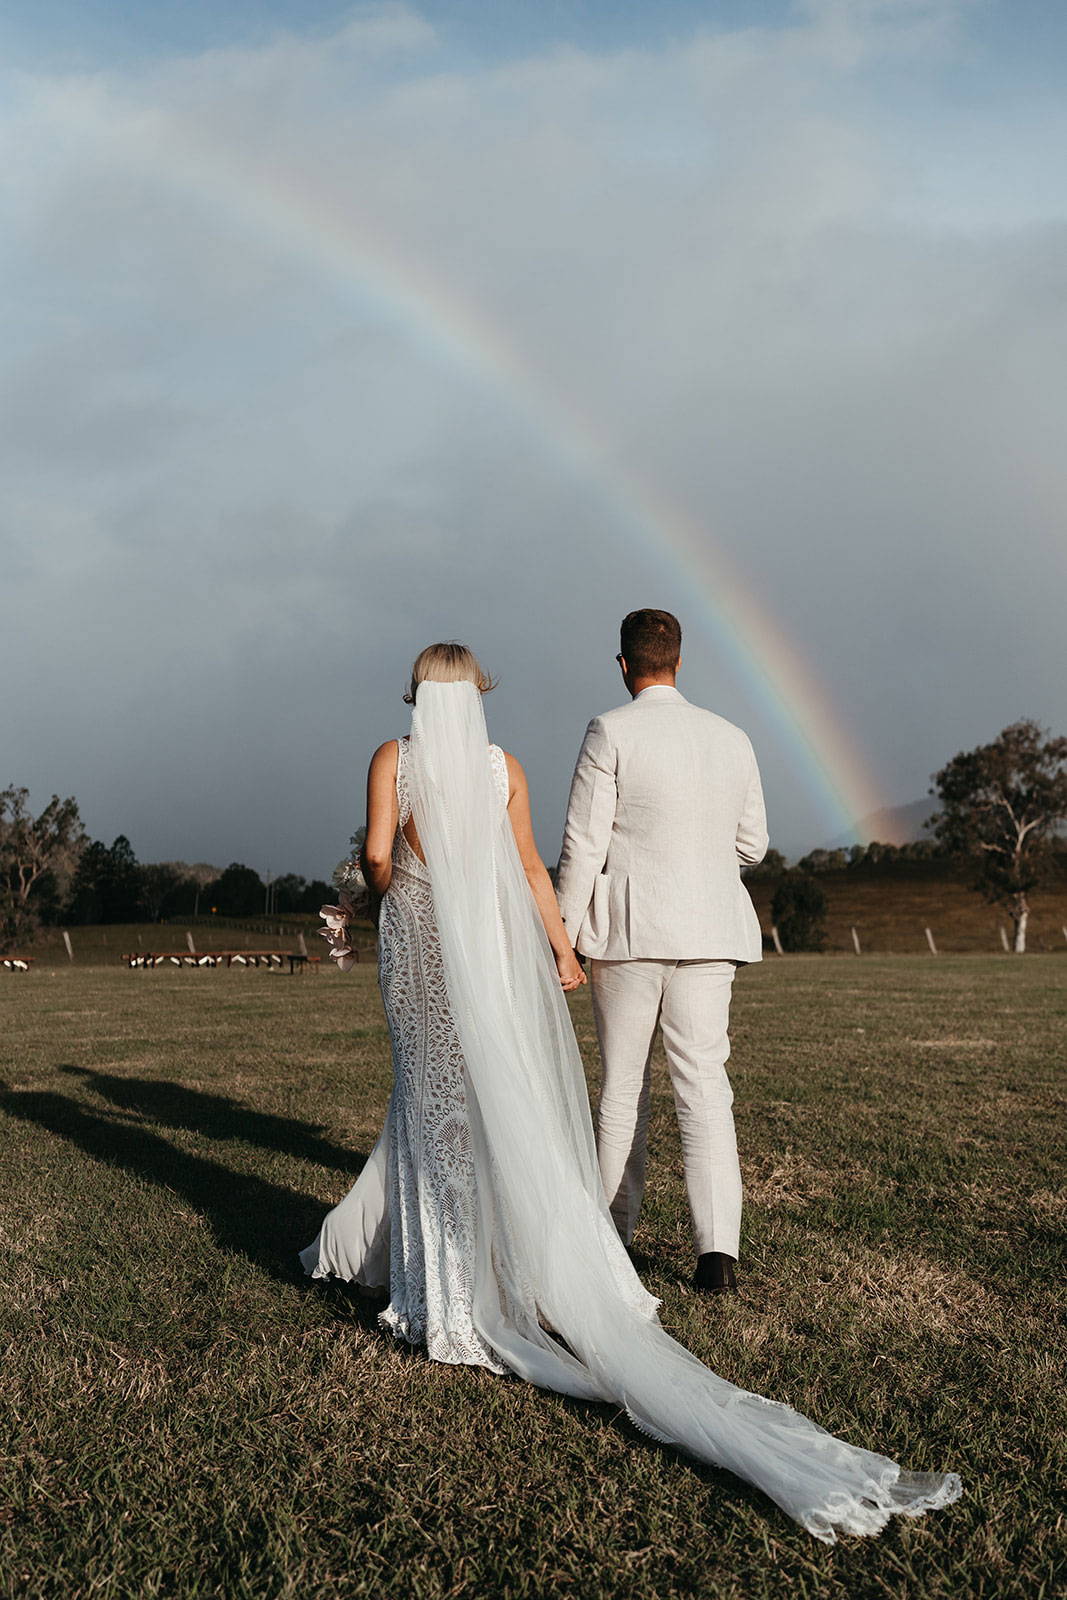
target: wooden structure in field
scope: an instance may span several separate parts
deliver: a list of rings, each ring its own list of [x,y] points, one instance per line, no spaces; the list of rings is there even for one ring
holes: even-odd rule
[[[130,968],[153,968],[169,965],[180,967],[215,968],[225,966],[282,968],[288,962],[289,972],[302,971],[309,967],[314,971],[318,970],[322,958],[298,951],[254,950],[217,951],[196,953],[185,950],[173,951],[141,951],[124,954],[121,958]]]

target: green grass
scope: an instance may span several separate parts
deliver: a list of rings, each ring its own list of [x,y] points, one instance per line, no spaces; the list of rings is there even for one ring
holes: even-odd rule
[[[792,958],[745,971],[736,985],[733,1075],[746,1190],[742,1296],[708,1303],[687,1292],[690,1249],[669,1085],[658,1067],[649,1196],[639,1240],[669,1329],[730,1380],[796,1404],[827,1426],[917,1467],[960,1470],[967,1495],[949,1510],[826,1550],[731,1476],[697,1468],[639,1436],[608,1407],[584,1406],[484,1372],[435,1366],[380,1334],[372,1310],[345,1290],[308,1285],[293,1260],[327,1206],[343,1194],[376,1134],[389,1090],[388,1047],[371,968],[293,978],[272,972],[39,967],[26,976],[0,973],[5,1085],[0,1100],[3,1384],[0,1390],[0,1595],[21,1600],[135,1597],[571,1597],[841,1597],[1051,1597],[1063,1545],[1051,1499],[1064,1437],[1057,1259],[1063,1216],[1060,1122],[1067,963],[1035,958]],[[581,995],[573,1013],[592,1067],[589,999]]]

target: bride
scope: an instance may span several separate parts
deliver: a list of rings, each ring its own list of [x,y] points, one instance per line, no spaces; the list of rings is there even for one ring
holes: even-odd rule
[[[383,1132],[354,1188],[326,1217],[318,1238],[300,1256],[307,1272],[390,1290],[382,1321],[397,1338],[425,1346],[433,1360],[484,1366],[571,1396],[621,1405],[640,1429],[701,1461],[727,1468],[764,1491],[814,1536],[832,1544],[838,1533],[875,1534],[895,1512],[913,1516],[950,1503],[962,1492],[956,1474],[906,1473],[889,1459],[835,1438],[792,1409],[736,1387],[707,1368],[666,1333],[616,1231],[602,1193],[582,1066],[563,994],[584,982],[534,842],[525,777],[519,762],[488,741],[481,697],[492,685],[466,646],[430,645],[415,661],[408,700],[414,705],[411,735],[382,745],[371,762],[363,866],[372,891],[381,897],[379,952],[381,989],[392,1042],[394,1088]],[[344,909],[329,918],[342,967],[347,956]]]

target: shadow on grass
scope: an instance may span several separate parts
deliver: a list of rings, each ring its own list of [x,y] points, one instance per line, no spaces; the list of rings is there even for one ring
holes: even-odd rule
[[[14,1091],[0,1081],[0,1112],[41,1128],[98,1160],[181,1196],[208,1221],[218,1246],[249,1261],[271,1278],[290,1285],[310,1283],[297,1263],[297,1250],[313,1238],[325,1212],[322,1201],[177,1148],[146,1129],[85,1107],[72,1098],[46,1091]],[[357,1322],[419,1365],[429,1360],[424,1348],[407,1348],[382,1332],[376,1316],[384,1301],[334,1281],[316,1287],[324,1302],[338,1319]],[[616,1405],[552,1395],[551,1402],[579,1418],[590,1431],[612,1424],[636,1447],[677,1459],[674,1449],[639,1430]],[[765,1497],[723,1470],[686,1460],[696,1477],[715,1487],[723,1506],[751,1504],[766,1512]],[[103,1076],[68,1068],[94,1080]],[[131,1080],[103,1080],[125,1085]],[[193,1096],[205,1101],[216,1097]]]
[[[323,1201],[179,1149],[148,1130],[94,1111],[63,1095],[42,1091],[13,1091],[0,1084],[0,1112],[34,1124],[78,1147],[91,1157],[180,1195],[208,1221],[219,1247],[245,1258],[273,1279],[290,1284],[308,1285],[296,1253],[315,1236],[324,1215]],[[335,1306],[351,1305],[350,1297],[334,1297]]]
[[[149,1080],[103,1073],[71,1064],[59,1064],[58,1071],[83,1080],[85,1084],[119,1110],[142,1116],[156,1124],[201,1134],[212,1139],[243,1141],[358,1177],[366,1158],[361,1154],[336,1145],[321,1137],[321,1126],[250,1109],[225,1096],[210,1094],[169,1081]]]

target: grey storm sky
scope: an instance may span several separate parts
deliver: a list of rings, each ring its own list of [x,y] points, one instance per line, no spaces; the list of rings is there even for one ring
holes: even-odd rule
[[[131,33],[121,6],[48,3],[11,7],[0,108],[2,256],[0,780],[76,796],[94,836],[129,835],[141,859],[242,860],[262,871],[327,874],[362,817],[365,764],[376,744],[408,726],[400,696],[413,655],[434,638],[466,639],[501,681],[487,705],[492,735],[527,763],[543,852],[555,860],[570,770],[587,718],[622,699],[613,660],[619,617],[643,603],[676,610],[686,631],[682,691],[748,728],[764,769],[773,843],[792,856],[843,832],[842,812],[811,775],[821,758],[846,792],[894,805],[922,796],[933,768],[1023,715],[1065,730],[1067,187],[1063,7],[960,0],[812,0],[811,4],[604,6],[527,7],[286,5],[142,8]],[[732,609],[736,583],[755,601],[761,625]],[[687,564],[677,556],[680,525],[697,530]]]

